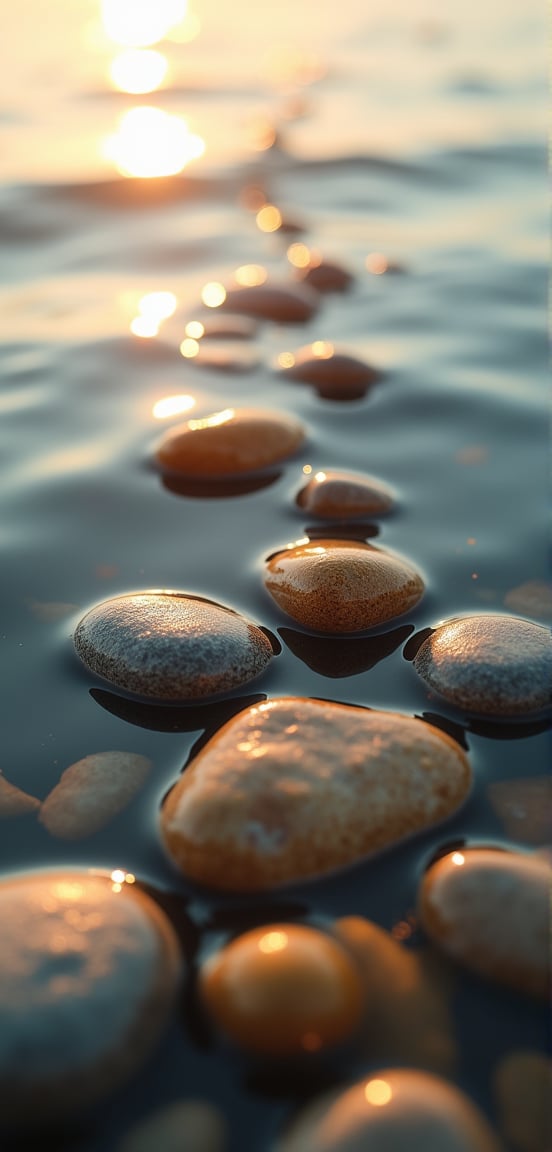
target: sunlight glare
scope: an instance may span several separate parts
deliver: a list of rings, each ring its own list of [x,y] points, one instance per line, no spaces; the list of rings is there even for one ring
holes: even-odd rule
[[[305,243],[297,242],[290,245],[287,251],[287,257],[289,261],[294,267],[302,269],[307,268],[310,262],[311,256],[310,250]]]
[[[114,162],[121,175],[146,178],[174,175],[181,171],[188,163],[202,155],[205,149],[204,141],[200,137],[190,133],[186,122],[182,117],[170,114],[152,106],[140,106],[128,110],[121,119],[118,133],[106,140],[105,155]]]
[[[155,4],[148,0],[102,0],[101,10],[104,29],[108,37],[115,42],[125,47],[142,47],[154,44],[165,37],[167,33],[182,21],[186,14],[187,0],[155,0]]]
[[[259,942],[259,948],[263,953],[268,954],[281,951],[286,948],[288,941],[288,937],[286,933],[282,931],[270,931],[263,936]]]
[[[334,346],[331,342],[318,340],[312,343],[311,350],[314,357],[321,359],[328,359],[332,357],[334,353]]]
[[[152,410],[152,413],[155,419],[165,419],[182,413],[190,410],[195,404],[195,400],[191,395],[183,394],[165,397],[156,402]]]
[[[174,314],[177,306],[177,299],[173,292],[166,291],[149,292],[140,298],[138,309],[140,314],[158,322],[168,318]]]
[[[228,408],[201,419],[188,421],[188,426],[191,431],[195,431],[222,425],[232,420],[235,415],[235,409]]]
[[[110,74],[112,82],[116,88],[129,94],[145,94],[153,91],[161,85],[167,73],[168,67],[167,58],[159,52],[151,50],[130,49],[117,55],[111,63]]]
[[[266,282],[268,275],[267,270],[262,265],[252,264],[240,266],[236,271],[235,276],[236,282],[241,286],[246,286],[251,287],[260,285]]]
[[[269,204],[265,204],[259,211],[256,216],[256,222],[259,229],[264,232],[269,233],[277,231],[281,227],[282,221],[282,216],[280,211],[276,206]]]
[[[295,357],[293,353],[289,352],[283,352],[278,355],[277,359],[277,363],[280,368],[284,369],[293,367],[295,363]]]
[[[180,343],[180,352],[183,357],[189,359],[195,358],[199,352],[199,344],[197,340],[187,337]]]
[[[147,316],[140,315],[131,320],[130,329],[133,334],[141,338],[151,338],[157,336],[159,332],[159,323],[155,318]]]
[[[463,854],[459,852],[454,852],[451,857],[451,861],[454,865],[458,866],[462,866],[465,862],[465,858]]]
[[[185,327],[185,335],[197,341],[202,338],[205,332],[203,322],[195,320],[187,323]]]
[[[224,301],[226,297],[226,291],[223,285],[219,282],[208,282],[203,288],[201,294],[202,302],[208,307],[215,308],[221,305]]]

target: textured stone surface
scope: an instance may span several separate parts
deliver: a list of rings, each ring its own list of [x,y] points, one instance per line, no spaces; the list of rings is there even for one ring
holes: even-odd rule
[[[169,794],[161,812],[161,834],[167,853],[186,875],[213,888],[252,892],[329,874],[449,817],[467,797],[471,782],[470,764],[461,748],[447,735],[415,718],[292,696],[249,707],[232,719],[203,747]]]
[[[276,923],[254,929],[239,936],[204,962],[199,979],[200,996],[214,1021],[227,1036],[246,1049],[278,1055],[318,1051],[349,1036],[357,1028],[363,1004],[363,990],[355,963],[341,945],[325,933],[309,926]]]
[[[274,1148],[276,1152],[423,1152],[500,1152],[501,1146],[484,1117],[463,1093],[442,1079],[424,1072],[398,1068],[383,1069],[372,1072],[352,1087],[334,1093],[308,1106]]]
[[[40,801],[33,796],[26,793],[8,781],[0,771],[0,819],[14,817],[38,812],[40,805]]]
[[[502,1059],[493,1072],[493,1085],[500,1127],[504,1137],[517,1152],[547,1152],[552,1146],[552,1062],[545,1054],[528,1050],[514,1050]]]
[[[57,786],[52,790],[42,805],[39,820],[53,836],[68,840],[79,839],[93,834],[102,828],[131,802],[134,797],[141,789],[152,766],[148,759],[138,754],[118,751],[110,751],[89,755],[72,765],[64,771]]]
[[[192,419],[169,430],[157,446],[156,459],[162,470],[196,479],[217,480],[239,476],[258,471],[281,462],[294,454],[305,440],[305,430],[298,421],[285,413],[253,408],[235,409],[229,408],[200,419]]]
[[[424,591],[424,584],[420,575],[401,558],[365,543],[336,539],[316,539],[278,552],[267,561],[264,581],[267,589],[280,608],[304,627],[317,631],[331,633],[348,633],[362,631],[394,619],[413,608],[420,600]]]
[[[101,603],[88,612],[79,623],[74,635],[75,650],[89,669],[115,686],[140,695],[161,700],[199,699],[228,691],[252,680],[264,670],[272,657],[272,648],[264,633],[248,620],[230,609],[185,593],[152,591],[129,593]]]
[[[5,1124],[22,1128],[60,1122],[110,1093],[129,1078],[155,1045],[168,1017],[179,981],[181,960],[176,938],[166,917],[154,902],[127,883],[114,883],[106,876],[74,870],[13,875],[0,882],[0,920],[2,924],[2,947],[0,951],[0,1111]]]
[[[297,505],[311,516],[327,519],[344,520],[365,516],[380,516],[390,511],[394,503],[393,495],[388,488],[374,477],[339,471],[322,470],[317,472],[299,492],[296,499]]]
[[[552,870],[548,861],[538,856],[491,849],[474,848],[448,854],[432,865],[423,878],[419,895],[419,907],[422,924],[429,936],[448,956],[482,976],[525,993],[546,997],[550,990],[550,896],[552,888]]]
[[[200,1100],[181,1099],[155,1112],[126,1134],[116,1152],[222,1152],[226,1146],[224,1119],[214,1106]]]
[[[251,287],[229,288],[221,307],[237,313],[281,323],[302,323],[312,318],[319,306],[319,298],[317,293],[307,286],[279,286],[263,283]]]
[[[484,714],[514,716],[539,711],[552,703],[552,639],[549,629],[532,622],[511,616],[481,615],[454,619],[439,626],[421,646],[414,661],[414,667],[429,687],[460,708]]]
[[[283,375],[292,379],[313,385],[321,396],[330,399],[353,399],[362,397],[381,375],[373,366],[357,358],[336,351],[330,341],[316,341],[279,358],[280,370]]]

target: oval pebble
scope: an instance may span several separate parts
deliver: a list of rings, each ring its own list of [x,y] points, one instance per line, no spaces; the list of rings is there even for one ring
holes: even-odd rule
[[[192,419],[169,430],[158,445],[155,458],[162,470],[189,477],[212,480],[239,476],[261,470],[278,463],[293,455],[304,442],[305,430],[299,422],[287,414],[259,409],[227,409],[201,419]]]
[[[184,874],[215,889],[254,892],[329,874],[449,817],[465,801],[471,786],[471,767],[462,749],[447,735],[420,720],[400,715],[311,699],[289,697],[250,706],[228,722],[202,748],[167,797],[161,812],[161,837],[167,853]]]
[[[443,1079],[425,1072],[398,1068],[385,1068],[371,1073],[352,1087],[339,1091],[308,1106],[275,1147],[275,1152],[419,1152],[500,1152],[501,1146],[484,1117],[466,1095]]]
[[[542,857],[493,849],[473,848],[446,855],[431,866],[424,876],[419,892],[419,909],[422,925],[432,941],[450,957],[483,977],[532,995],[547,997],[550,989],[549,914],[552,871],[549,862]]]
[[[312,252],[307,264],[296,269],[295,276],[301,281],[311,286],[317,291],[322,293],[341,292],[346,291],[352,284],[354,277],[346,268],[339,264],[323,258],[317,252]]]
[[[373,384],[380,379],[381,374],[369,364],[356,358],[335,351],[333,344],[326,341],[316,341],[292,353],[283,353],[278,359],[279,370],[282,375],[295,380],[313,385],[321,397],[334,400],[362,398]]]
[[[115,884],[106,876],[73,870],[12,875],[0,883],[0,918],[2,925],[2,947],[0,956],[0,1110],[4,1124],[18,1129],[62,1122],[115,1090],[125,1082],[151,1052],[168,1020],[180,978],[181,959],[176,937],[167,918],[153,901],[127,883]]]
[[[354,962],[341,945],[322,931],[298,924],[270,924],[247,932],[235,939],[204,962],[199,978],[199,993],[208,1011],[223,1033],[245,1049],[277,1055],[319,1051],[348,1037],[357,1026],[363,1005],[363,990]]]
[[[8,781],[0,771],[0,819],[4,818],[8,818],[37,813],[40,808],[40,801],[33,796],[23,791]]]
[[[118,1148],[118,1152],[222,1152],[226,1145],[224,1120],[218,1110],[210,1104],[199,1100],[181,1099],[156,1111],[127,1133]]]
[[[365,630],[392,620],[413,608],[420,600],[424,592],[424,584],[420,575],[401,558],[362,542],[323,538],[299,544],[278,552],[267,561],[264,581],[266,588],[281,609],[300,624],[314,631],[333,633],[351,633]]]
[[[319,308],[319,294],[306,285],[286,286],[278,286],[264,283],[248,287],[229,288],[220,307],[239,314],[280,323],[302,323],[311,319]]]
[[[68,840],[79,839],[92,835],[105,826],[121,811],[126,807],[141,789],[152,766],[151,761],[142,755],[118,751],[109,751],[90,755],[73,764],[63,772],[59,782],[43,803],[39,819],[51,834],[59,838]]]
[[[414,660],[415,669],[430,688],[458,707],[482,714],[502,716],[517,716],[540,711],[552,703],[552,639],[549,629],[527,620],[509,616],[480,615],[454,619],[442,624],[423,642]]]
[[[297,505],[310,515],[325,519],[346,520],[364,516],[380,516],[390,512],[394,503],[394,497],[388,488],[374,477],[339,471],[319,470],[298,493],[296,499]]]
[[[230,609],[206,600],[183,593],[150,591],[130,593],[100,603],[83,617],[75,630],[74,643],[77,653],[88,669],[118,688],[147,697],[165,701],[199,699],[225,692],[249,682],[263,672],[272,658],[272,647],[263,632],[247,619]]]

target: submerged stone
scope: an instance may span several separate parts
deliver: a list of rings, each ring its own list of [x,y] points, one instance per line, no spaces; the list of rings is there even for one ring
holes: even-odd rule
[[[226,409],[201,419],[192,419],[169,430],[158,445],[155,458],[162,470],[192,478],[211,480],[240,476],[267,468],[293,455],[304,442],[306,432],[300,422],[285,413],[259,409]]]
[[[272,647],[264,633],[251,622],[231,609],[186,593],[149,591],[130,593],[102,602],[89,611],[78,624],[74,636],[74,645],[77,653],[88,669],[122,690],[159,700],[172,701],[204,698],[228,691],[251,681],[264,671],[272,657]]]
[[[458,707],[482,714],[502,716],[517,716],[540,711],[552,704],[552,637],[548,628],[524,619],[509,616],[480,615],[454,619],[437,627],[420,647],[414,661],[415,669],[430,688]]]
[[[311,319],[319,308],[319,294],[307,286],[290,286],[286,285],[278,286],[266,283],[262,283],[253,286],[232,288],[228,289],[221,305],[222,309],[256,318],[265,319],[280,323],[302,323]]]
[[[365,543],[340,539],[316,539],[278,552],[267,561],[264,580],[266,588],[281,609],[303,626],[314,631],[333,633],[359,632],[390,621],[410,610],[419,602],[424,592],[424,584],[420,575],[402,558]]]
[[[322,258],[318,253],[312,252],[306,264],[296,269],[295,273],[298,279],[311,286],[319,292],[326,293],[346,291],[353,282],[354,278],[351,272],[342,265],[330,260]]]
[[[65,840],[79,839],[92,835],[105,826],[130,803],[143,786],[152,766],[151,761],[142,755],[118,751],[110,751],[90,755],[73,764],[63,772],[59,782],[43,803],[40,814],[40,821],[52,835]]]
[[[389,512],[393,506],[394,500],[392,493],[383,483],[371,476],[339,471],[322,470],[317,472],[299,492],[296,499],[297,505],[310,515],[325,519],[346,520],[366,516],[380,516]]]
[[[23,791],[8,781],[0,771],[0,819],[20,816],[38,812],[40,808],[40,801],[33,796]]]
[[[0,1109],[3,1124],[20,1129],[60,1123],[105,1097],[122,1085],[149,1055],[167,1022],[180,978],[181,958],[177,939],[166,916],[152,900],[125,882],[116,884],[106,876],[75,870],[14,874],[0,882],[0,917],[2,925],[2,948],[0,954]]]
[[[277,699],[244,709],[203,746],[167,797],[161,813],[161,837],[167,853],[186,876],[212,888],[235,891],[259,891],[330,874],[450,817],[466,799],[471,787],[471,767],[462,749],[446,734],[420,720],[401,715],[311,699],[290,697]]]
[[[292,353],[282,353],[278,360],[281,373],[287,377],[313,385],[321,396],[328,399],[355,399],[363,397],[371,386],[380,379],[381,374],[369,364],[354,357],[337,352],[332,343],[325,341],[317,341]]]

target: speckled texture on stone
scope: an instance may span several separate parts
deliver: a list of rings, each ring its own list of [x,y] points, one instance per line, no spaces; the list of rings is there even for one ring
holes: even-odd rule
[[[115,686],[130,692],[156,699],[170,701],[204,698],[222,693],[249,682],[264,670],[272,657],[272,648],[265,634],[248,620],[230,609],[184,593],[151,591],[130,593],[101,603],[85,615],[76,628],[74,642],[77,654],[89,669]]]
[[[450,854],[438,860],[424,875],[419,896],[419,910],[423,927],[429,936],[448,956],[486,978],[532,995],[546,997],[550,991],[550,897],[552,889],[552,871],[549,861],[539,856],[498,850],[473,848]]]
[[[394,619],[413,608],[420,600],[424,591],[424,584],[420,575],[401,558],[365,543],[336,539],[316,539],[276,553],[266,564],[265,586],[280,608],[300,624],[311,630],[330,633],[348,633],[362,631]]]
[[[300,422],[285,413],[253,408],[223,410],[202,419],[192,419],[169,430],[158,445],[156,451],[156,460],[162,470],[191,478],[217,480],[253,473],[277,464],[293,455],[305,440],[305,431]]]
[[[552,703],[552,638],[549,629],[535,623],[511,616],[480,615],[455,619],[440,625],[421,646],[414,660],[415,669],[430,688],[460,708],[484,714],[512,716],[541,711]]]
[[[92,835],[106,825],[127,806],[141,789],[152,766],[151,761],[138,754],[119,751],[109,751],[89,755],[64,770],[59,782],[45,799],[40,812],[40,821],[52,835],[62,839],[73,840]]]
[[[465,753],[450,737],[420,720],[393,713],[373,711],[346,705],[292,697],[277,699],[245,709],[225,725],[200,751],[167,797],[161,813],[161,837],[170,858],[187,876],[214,888],[241,891],[261,890],[329,874],[448,818],[465,801],[471,786],[471,769]]]
[[[229,289],[221,306],[224,309],[256,318],[270,320],[280,323],[302,323],[312,318],[319,307],[319,294],[306,285],[280,286],[264,283],[255,286]]]
[[[226,1145],[225,1131],[226,1125],[220,1112],[212,1104],[194,1099],[179,1099],[150,1115],[125,1135],[122,1142],[117,1148],[117,1152],[223,1152]]]
[[[388,488],[374,477],[351,473],[324,470],[318,472],[298,493],[296,501],[297,505],[310,515],[326,519],[345,520],[362,516],[381,516],[390,511],[394,502],[393,496]]]
[[[315,386],[325,397],[338,399],[342,395],[352,398],[363,396],[368,388],[380,379],[381,373],[369,364],[354,357],[331,350],[331,343],[327,350],[317,356],[316,351],[317,343],[326,348],[325,342],[316,342],[294,352],[294,363],[288,366],[283,366],[280,370],[284,376]]]
[[[0,819],[20,816],[38,812],[40,805],[40,801],[33,796],[23,791],[8,781],[0,771]]]
[[[473,1103],[460,1090],[438,1077],[425,1072],[394,1067],[372,1070],[361,1081],[349,1088],[342,1089],[309,1105],[292,1124],[290,1130],[274,1145],[274,1152],[500,1152],[502,1147],[486,1120]]]
[[[0,920],[3,928],[0,958],[0,1110],[3,1122],[13,1127],[38,1127],[62,1121],[112,1092],[124,1083],[150,1053],[167,1022],[180,979],[181,957],[176,938],[169,921],[153,901],[128,884],[114,885],[108,877],[81,870],[25,873],[4,878],[0,884]]]

